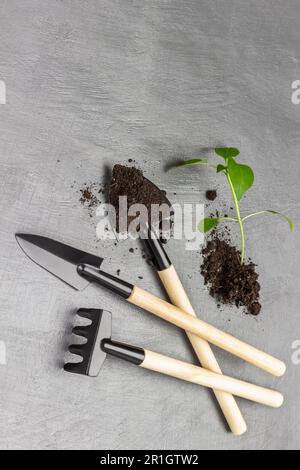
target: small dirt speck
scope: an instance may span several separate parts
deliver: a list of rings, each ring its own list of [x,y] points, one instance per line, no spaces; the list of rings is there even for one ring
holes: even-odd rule
[[[214,201],[217,197],[217,191],[215,190],[207,190],[206,193],[206,199],[210,201]]]

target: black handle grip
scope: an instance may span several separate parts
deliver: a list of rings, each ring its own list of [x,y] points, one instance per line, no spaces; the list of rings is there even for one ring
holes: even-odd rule
[[[126,299],[128,299],[132,293],[133,289],[133,285],[123,280],[97,269],[85,264],[77,265],[77,270],[80,275],[84,277],[93,282],[95,282],[105,287]]]
[[[145,353],[144,349],[111,340],[112,339],[104,339],[101,344],[101,349],[108,354],[113,356],[127,361],[136,365],[141,365],[144,361],[145,357]]]

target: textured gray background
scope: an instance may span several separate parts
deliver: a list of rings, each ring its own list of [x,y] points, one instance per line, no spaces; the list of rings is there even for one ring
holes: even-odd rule
[[[224,372],[283,391],[287,400],[281,410],[272,410],[240,399],[240,404],[250,430],[242,438],[234,438],[227,430],[210,393],[196,386],[159,376],[112,359],[107,360],[100,376],[96,380],[62,373],[61,366],[75,308],[81,306],[110,308],[114,313],[115,337],[193,362],[193,355],[180,331],[94,287],[78,294],[30,262],[19,250],[14,239],[15,231],[29,231],[55,237],[96,253],[107,253],[106,268],[113,274],[119,266],[123,276],[163,296],[155,274],[141,258],[140,250],[128,253],[131,243],[96,242],[95,227],[97,219],[80,205],[78,191],[84,182],[103,182],[106,168],[132,157],[143,167],[147,176],[166,189],[174,202],[204,201],[204,191],[217,183],[220,195],[217,207],[229,198],[227,190],[212,172],[199,169],[166,174],[165,165],[182,156],[212,155],[207,149],[219,144],[241,147],[241,157],[255,168],[256,184],[243,203],[243,211],[271,207],[293,215],[299,221],[299,150],[300,108],[291,103],[291,82],[299,78],[300,5],[298,0],[278,1],[233,1],[47,0],[2,0],[0,7],[0,78],[7,84],[7,104],[0,106],[1,225],[0,339],[7,345],[7,366],[0,365],[0,448],[101,449],[284,449],[299,448],[300,414],[300,368],[291,363],[292,342],[299,338],[299,225],[292,235],[284,223],[268,218],[253,220],[247,224],[247,254],[259,263],[263,308],[261,316],[255,319],[234,308],[226,308],[220,312],[204,287],[199,273],[200,255],[185,251],[183,242],[169,241],[168,249],[196,308],[204,319],[284,359],[288,365],[287,376],[279,381],[220,351],[216,351]]]

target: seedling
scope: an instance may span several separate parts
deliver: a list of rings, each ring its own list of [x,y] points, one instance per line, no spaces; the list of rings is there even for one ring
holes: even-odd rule
[[[242,217],[240,211],[239,203],[243,196],[252,186],[254,182],[254,174],[252,168],[246,165],[237,163],[236,158],[241,152],[236,148],[215,148],[215,153],[225,161],[221,164],[213,165],[206,159],[195,159],[187,160],[179,164],[178,167],[198,165],[205,165],[214,169],[217,173],[221,173],[225,175],[228,184],[232,195],[236,216],[236,218],[225,216],[206,218],[202,219],[199,223],[198,228],[201,232],[205,233],[213,229],[222,221],[237,223],[241,234],[241,264],[243,264],[245,255],[245,247],[244,222],[248,219],[255,216],[263,214],[269,214],[278,216],[287,221],[292,232],[294,226],[293,221],[287,216],[279,212],[272,210],[262,210],[246,215]]]

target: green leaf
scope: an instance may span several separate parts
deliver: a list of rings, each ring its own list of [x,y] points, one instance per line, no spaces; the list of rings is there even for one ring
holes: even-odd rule
[[[205,218],[201,220],[198,225],[198,230],[203,233],[205,233],[211,230],[218,225],[219,221],[219,218]]]
[[[178,167],[191,166],[196,165],[200,165],[198,164],[206,165],[208,164],[208,160],[206,159],[189,159],[191,160],[186,160],[182,162],[175,166]]]
[[[226,170],[227,167],[223,165],[219,164],[217,166],[217,171],[216,169],[217,173],[223,172],[222,171]]]
[[[228,160],[227,173],[229,176],[235,192],[238,200],[239,201],[243,196],[252,186],[254,182],[254,175],[253,170],[249,166],[237,163],[231,158]]]
[[[225,159],[225,160],[233,158],[239,155],[240,153],[240,152],[237,148],[225,147],[223,148],[215,148],[215,153]]]

